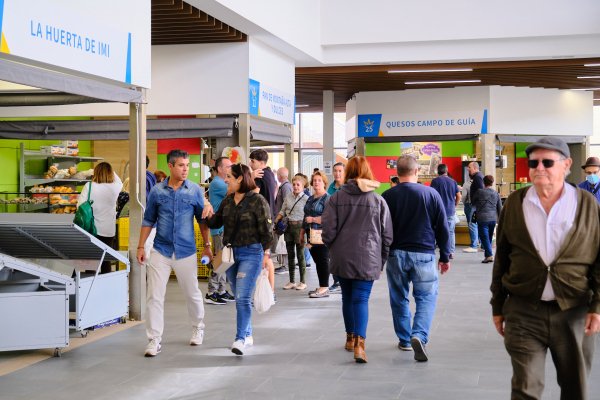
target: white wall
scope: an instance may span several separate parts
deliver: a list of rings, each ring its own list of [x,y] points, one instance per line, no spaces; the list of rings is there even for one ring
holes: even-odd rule
[[[260,82],[285,92],[292,95],[295,93],[295,65],[292,59],[267,45],[256,39],[249,38],[249,77]]]
[[[361,92],[356,94],[357,103],[356,110],[357,114],[368,114],[372,113],[393,114],[424,113],[438,112],[442,111],[447,112],[481,110],[489,108],[489,87],[461,87],[449,89],[426,89],[398,91],[368,92]]]
[[[593,132],[593,92],[535,88],[503,87],[494,86],[490,88],[490,108],[489,131],[498,134],[558,135],[570,135],[591,136]]]
[[[248,43],[234,43],[232,44],[212,44],[157,46],[152,47],[153,88],[148,91],[147,115],[213,114],[228,114],[245,113],[248,109],[248,70],[249,66]],[[128,104],[92,104],[46,107],[0,107],[0,116],[22,117],[27,116],[122,116],[129,115]]]
[[[248,80],[249,58],[248,43],[231,43],[227,44],[205,44],[152,46],[153,87],[148,96],[148,115],[185,114],[213,114],[246,113],[248,108]]]
[[[566,2],[561,0],[507,0],[500,2],[475,2],[471,0],[437,1],[420,1],[374,0],[367,2],[361,0],[326,0],[321,2],[321,44],[326,45],[397,42],[443,41],[454,40],[554,36],[600,34],[600,3],[596,0],[574,0]]]
[[[444,62],[543,59],[558,57],[596,57],[600,55],[600,2],[596,0],[544,0],[489,2],[430,0],[424,2],[389,0],[313,0],[291,1],[261,0],[188,0],[191,4],[292,57],[298,66],[343,65],[350,64]]]
[[[258,39],[293,58],[308,63],[315,63],[321,56],[320,30],[321,26],[320,0],[283,1],[273,0],[187,0],[188,3],[254,38]]]

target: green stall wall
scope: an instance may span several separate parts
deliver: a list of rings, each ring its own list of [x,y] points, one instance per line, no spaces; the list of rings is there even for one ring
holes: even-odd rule
[[[0,139],[0,163],[3,173],[0,179],[0,192],[17,192],[19,189],[19,164],[20,144],[23,143],[26,150],[39,150],[41,146],[58,145],[63,142],[59,140],[27,140],[5,139]],[[92,141],[79,141],[79,152],[80,156],[92,156]],[[83,162],[78,165],[78,170],[86,170],[92,168],[94,164],[90,162]],[[38,169],[41,176],[45,171],[47,167],[47,163],[42,161],[36,169]]]

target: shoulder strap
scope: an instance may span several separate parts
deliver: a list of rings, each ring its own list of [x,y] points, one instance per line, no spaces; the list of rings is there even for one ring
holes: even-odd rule
[[[90,199],[92,187],[92,183],[90,180],[89,185],[88,196],[87,201],[90,202]]]
[[[295,202],[290,210],[289,214],[291,214],[291,213],[293,210],[295,206],[305,195],[303,192],[299,199]]]
[[[600,184],[597,184],[596,188],[592,190],[591,194],[592,193],[595,197],[596,193],[600,190]]]

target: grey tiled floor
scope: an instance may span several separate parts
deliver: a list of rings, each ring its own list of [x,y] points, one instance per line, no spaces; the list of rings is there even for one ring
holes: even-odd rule
[[[368,364],[354,364],[352,354],[342,350],[345,338],[339,294],[325,299],[309,299],[304,292],[277,290],[278,304],[266,314],[253,316],[255,345],[244,357],[236,357],[229,350],[235,331],[235,309],[233,304],[222,306],[206,305],[206,334],[203,346],[189,347],[188,342],[190,333],[183,299],[175,281],[169,283],[166,310],[166,324],[162,352],[157,358],[144,358],[142,354],[146,343],[143,324],[65,353],[63,357],[50,359],[0,378],[0,399],[145,399],[312,399],[450,399],[509,399],[511,368],[501,340],[491,324],[489,301],[490,264],[481,264],[482,254],[464,254],[459,248],[451,271],[442,277],[437,311],[428,348],[430,362],[416,363],[409,352],[399,352],[392,327],[385,274],[373,287],[367,343]],[[600,355],[597,355],[590,381],[590,399],[600,399]],[[548,359],[545,399],[558,399],[560,395],[553,370]],[[313,267],[308,276],[309,289],[317,285],[316,275]],[[288,280],[288,275],[277,275],[277,287],[282,287]],[[201,282],[203,294],[207,283]]]

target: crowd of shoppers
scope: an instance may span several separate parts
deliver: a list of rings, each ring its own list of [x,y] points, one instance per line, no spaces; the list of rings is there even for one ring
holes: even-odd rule
[[[186,180],[189,161],[185,152],[174,151],[169,154],[170,177],[150,190],[138,250],[138,261],[148,266],[148,286],[147,357],[161,352],[164,294],[169,272],[174,269],[187,299],[192,332],[191,345],[202,344],[204,333],[202,298],[195,277],[195,243],[189,237],[194,216],[199,221],[203,236],[211,226],[216,250],[226,244],[233,248],[235,262],[226,274],[236,299],[237,325],[231,352],[241,356],[253,342],[251,296],[261,269],[268,268],[274,239],[273,222],[285,222],[283,235],[287,250],[290,280],[282,289],[306,289],[304,249],[308,248],[316,265],[319,286],[308,293],[311,299],[330,296],[329,274],[341,285],[342,313],[346,337],[344,349],[353,353],[356,363],[367,363],[366,346],[370,295],[375,282],[386,269],[393,324],[400,351],[413,351],[415,361],[428,362],[427,346],[437,303],[439,275],[449,271],[454,248],[453,233],[456,207],[461,199],[460,187],[448,175],[447,166],[440,164],[431,188],[419,183],[419,162],[408,154],[397,160],[398,183],[380,195],[374,191],[379,187],[367,159],[356,155],[345,167],[337,164],[331,186],[324,173],[316,169],[309,180],[312,192],[306,193],[306,178],[298,173],[289,183],[287,169],[277,170],[279,197],[273,172],[265,166],[265,154],[252,152],[250,167],[221,158],[216,161],[210,199],[218,211],[204,203],[199,187]],[[503,338],[513,365],[512,398],[540,398],[543,390],[545,352],[550,348],[563,394],[584,399],[593,351],[593,334],[600,332],[600,238],[598,196],[600,161],[593,156],[582,166],[588,178],[577,189],[564,183],[572,162],[567,144],[557,138],[544,138],[526,148],[532,185],[512,193],[504,209],[492,175],[483,176],[476,161],[469,164],[469,178],[462,189],[468,223],[477,226],[477,234],[471,236],[470,250],[477,252],[480,239],[485,263],[494,263],[491,291],[494,325]],[[113,175],[109,164],[100,163],[92,187],[98,195]],[[158,227],[150,259],[144,256],[143,245],[152,226]],[[226,281],[218,277],[206,298],[223,295]],[[494,260],[492,242],[497,221],[499,225],[497,256]],[[415,302],[414,316],[409,305],[411,292]],[[296,259],[300,281],[296,281]],[[291,190],[283,192],[282,187],[289,185]],[[208,245],[205,254],[213,257]]]

